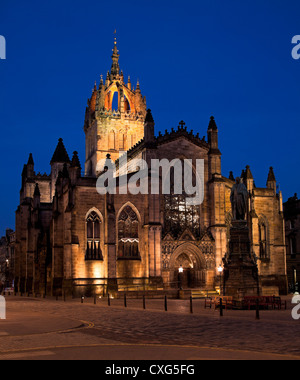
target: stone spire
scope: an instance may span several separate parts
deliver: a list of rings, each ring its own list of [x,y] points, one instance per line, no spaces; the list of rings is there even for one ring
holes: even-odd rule
[[[154,131],[154,120],[150,109],[148,109],[147,112],[145,119],[144,130],[144,138],[146,143],[149,143],[154,142],[155,138]]]
[[[275,194],[276,194],[277,189],[276,188],[276,180],[274,172],[273,167],[270,167],[267,180],[267,188],[274,190]]]
[[[114,79],[118,76],[119,76],[120,71],[119,62],[119,52],[117,48],[117,44],[116,37],[115,35],[114,41],[114,45],[112,58],[111,75],[112,79]]]
[[[249,164],[248,166],[247,164],[244,176],[244,183],[246,186],[248,191],[252,192],[254,185],[254,181],[253,176],[251,172]]]
[[[71,164],[70,166],[76,168],[80,168],[81,170],[81,165],[79,160],[78,153],[79,152],[75,151],[74,150],[72,159]]]
[[[74,151],[73,154],[72,160],[69,169],[70,177],[72,185],[74,185],[76,182],[77,178],[80,178],[81,176],[81,166],[77,151]]]
[[[86,149],[85,172],[85,176],[97,176],[96,163],[105,158],[107,153],[111,153],[111,159],[114,163],[119,157],[119,152],[129,150],[144,138],[145,119],[147,114],[146,99],[142,94],[138,84],[136,92],[131,85],[130,78],[127,85],[124,80],[124,75],[119,66],[119,54],[115,37],[113,51],[111,68],[108,72],[104,85],[102,76],[98,90],[93,90],[91,98],[88,101],[88,106],[86,110],[84,125],[84,130],[86,137]]]
[[[218,130],[215,120],[213,116],[210,117],[209,127],[208,125],[208,130],[218,131]]]
[[[29,157],[27,165],[34,165],[33,156],[31,152],[29,155]]]
[[[34,172],[34,163],[32,153],[31,154],[30,152],[28,161],[27,166],[27,174],[28,178],[30,178],[34,177],[35,173]]]
[[[270,167],[268,177],[267,182],[276,182],[276,180],[274,172],[273,167]]]
[[[58,141],[58,144],[51,160],[51,164],[56,163],[69,163],[70,161],[68,154],[65,147],[63,143],[63,139],[61,137]]]
[[[210,117],[210,122],[209,122],[207,134],[209,147],[210,148],[209,153],[210,158],[209,161],[209,167],[210,177],[216,174],[221,176],[221,153],[219,149],[218,142],[218,129],[215,120],[213,116]]]
[[[253,179],[253,176],[251,172],[250,167],[248,164],[246,167],[245,178],[245,180],[248,180]]]
[[[218,146],[218,129],[215,120],[213,116],[212,117],[211,115],[210,120],[208,127],[208,142],[210,146],[212,152],[216,154],[220,154]]]

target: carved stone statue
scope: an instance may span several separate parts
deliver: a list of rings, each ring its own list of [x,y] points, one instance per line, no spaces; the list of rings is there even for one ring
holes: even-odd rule
[[[235,185],[232,187],[230,199],[232,207],[233,220],[245,220],[246,215],[247,211],[248,196],[248,192],[246,187],[242,181],[241,178],[237,177]]]

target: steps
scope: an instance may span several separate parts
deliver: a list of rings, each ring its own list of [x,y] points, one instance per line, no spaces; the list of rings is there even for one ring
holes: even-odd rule
[[[195,299],[201,299],[209,297],[214,297],[219,296],[219,293],[217,291],[213,290],[208,290],[194,289],[196,290],[192,290],[192,298]]]

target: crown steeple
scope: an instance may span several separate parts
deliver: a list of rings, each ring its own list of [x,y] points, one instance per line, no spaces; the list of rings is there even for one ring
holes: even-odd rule
[[[85,116],[84,129],[86,136],[86,151],[85,172],[87,176],[97,176],[96,167],[96,163],[105,158],[108,152],[111,156],[111,160],[116,161],[119,157],[119,152],[127,151],[144,138],[144,125],[147,112],[146,103],[146,97],[142,95],[139,83],[139,80],[135,91],[132,86],[129,78],[126,84],[124,78],[124,73],[120,70],[119,61],[119,53],[115,36],[112,58],[111,70],[107,72],[106,80],[103,82],[102,75],[98,90],[94,89],[88,103]]]

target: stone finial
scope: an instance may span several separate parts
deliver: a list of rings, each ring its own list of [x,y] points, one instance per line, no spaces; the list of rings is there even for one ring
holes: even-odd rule
[[[233,176],[233,171],[230,171],[229,175],[229,179],[232,181],[235,181],[234,174]]]
[[[72,159],[71,164],[70,166],[74,168],[80,168],[81,170],[81,166],[80,161],[78,156],[78,152],[76,150],[75,152],[74,150]]]
[[[154,123],[154,120],[150,109],[148,109],[147,112],[145,120],[145,122],[150,123]]]
[[[209,127],[208,125],[208,130],[216,130],[214,131],[218,130],[215,120],[213,116],[211,116],[210,118]]]
[[[276,182],[276,180],[274,172],[273,167],[270,167],[268,177],[267,182]]]
[[[33,156],[31,152],[29,155],[27,166],[28,165],[34,165]]]
[[[249,164],[248,166],[247,164],[244,178],[246,180],[253,179],[253,176],[251,172]]]
[[[61,137],[58,141],[58,144],[51,160],[51,164],[56,163],[69,163],[70,161],[68,154],[65,147],[63,143],[63,139]]]

